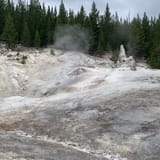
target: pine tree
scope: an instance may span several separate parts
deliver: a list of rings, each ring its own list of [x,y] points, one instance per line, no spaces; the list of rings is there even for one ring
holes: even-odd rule
[[[147,60],[147,61],[153,68],[157,68],[160,69],[160,46],[159,48],[160,42],[160,29],[159,31],[160,27],[160,14],[157,20],[154,18],[155,19],[151,19],[151,33],[152,37],[151,40],[150,38],[151,44],[150,54]]]
[[[41,44],[40,36],[38,31],[36,30],[34,42],[34,47],[35,47],[39,48]]]
[[[14,17],[13,15],[14,19],[14,22],[17,34],[17,38],[19,44],[20,43],[23,30],[23,26],[25,17],[26,11],[25,3],[21,0],[19,0],[17,5],[16,6],[14,13]]]
[[[160,69],[160,47],[159,46],[153,50],[152,53],[148,59],[148,63],[150,64],[152,68],[155,68]]]
[[[28,25],[25,21],[24,25],[21,39],[22,44],[26,46],[30,46],[30,40],[31,36],[30,38],[30,32],[28,26]]]
[[[5,4],[4,0],[0,0],[0,36],[2,33],[5,22]]]
[[[39,35],[40,33],[41,44],[42,46],[46,46],[47,44],[48,39],[47,41],[48,35],[47,33],[49,32],[47,31],[48,29],[48,21],[46,17],[46,8],[43,2],[43,6],[40,12],[40,16],[41,16],[40,18],[40,22],[38,27]]]
[[[96,3],[94,2],[93,2],[90,15],[89,15],[91,28],[92,34],[92,39],[90,43],[90,51],[96,51],[98,47],[98,43],[99,31],[98,24],[99,16],[99,12],[96,7]]]
[[[9,0],[8,0],[6,1],[5,2],[5,12],[7,16],[9,14],[14,15],[14,12],[15,10],[13,1]]]
[[[144,55],[144,36],[143,29],[140,17],[138,15],[137,18],[134,18],[131,24],[130,32],[129,43],[129,54],[139,57],[144,57],[145,53]]]
[[[51,36],[53,36],[51,32],[52,28],[52,24],[51,11],[50,7],[48,7],[47,12],[46,18],[47,20],[47,42],[48,44],[52,44],[53,40],[53,37]]]
[[[8,14],[6,18],[4,29],[2,35],[2,39],[8,42],[8,46],[11,47],[16,43],[17,37],[16,31],[15,28],[13,21],[13,20],[10,14]]]
[[[65,7],[63,1],[64,0],[61,0],[61,3],[59,9],[59,13],[57,23],[57,25],[62,25],[67,24],[68,21],[67,17],[68,19],[67,14],[67,10],[66,12]]]
[[[68,22],[70,25],[74,25],[75,22],[74,11],[70,9],[69,11],[69,15]]]
[[[108,22],[107,25],[109,27],[105,27],[108,28],[107,35],[108,35],[107,37],[108,41],[107,39],[108,42],[107,42],[112,49],[112,50],[116,50],[118,47],[118,50],[121,43],[122,45],[121,38],[121,34],[120,36],[121,32],[121,25],[122,25],[119,20],[118,13],[114,14],[116,15],[113,15],[112,21],[112,25],[111,22]],[[112,30],[111,32],[111,28],[112,26]],[[109,49],[108,47],[107,50]],[[107,12],[109,12],[108,10]]]
[[[105,41],[104,28],[104,19],[102,15],[101,17],[99,25],[99,29],[100,27],[99,32],[98,45],[98,51],[104,51],[106,46]]]
[[[47,43],[49,44],[53,44],[54,40],[54,34],[56,26],[57,20],[57,11],[56,6],[53,11],[53,8],[48,7],[47,12],[45,18],[46,16],[47,23],[46,21],[47,25],[47,32],[46,30],[47,36]]]
[[[152,26],[153,24],[152,29],[152,46],[154,49],[157,48],[160,44],[160,14],[157,20],[154,20],[154,22],[152,22]]]
[[[110,50],[110,44],[111,46],[110,41],[112,31],[111,16],[111,15],[108,3],[107,3],[105,12],[104,17],[104,29],[105,41],[106,45],[105,48],[106,50]]]
[[[37,29],[39,33],[40,31],[40,26],[42,15],[42,10],[39,0],[30,0],[30,5],[28,7],[27,17],[26,17],[28,25],[30,31],[31,39],[31,46],[35,45],[34,44],[34,37]]]
[[[81,6],[80,10],[77,15],[76,18],[76,23],[80,25],[80,26],[84,26],[85,24],[85,20],[86,14],[83,6]]]
[[[151,37],[150,32],[150,24],[148,23],[150,23],[148,18],[146,14],[145,12],[142,20],[142,24],[144,37],[144,47],[143,45],[144,49],[144,53],[145,55],[143,56],[148,57],[150,53],[151,42],[151,38],[150,35]]]

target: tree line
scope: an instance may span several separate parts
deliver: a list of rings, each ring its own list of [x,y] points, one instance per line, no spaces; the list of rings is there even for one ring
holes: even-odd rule
[[[0,0],[0,40],[7,41],[9,48],[17,44],[21,44],[27,47],[44,47],[51,44],[54,44],[54,37],[56,30],[57,26],[70,25],[77,25],[88,30],[91,36],[90,41],[89,48],[89,52],[93,54],[102,54],[108,51],[116,52],[119,48],[120,44],[124,44],[126,48],[129,55],[133,55],[139,58],[145,58],[150,65],[155,68],[160,68],[160,17],[153,17],[149,18],[145,12],[142,18],[138,15],[131,20],[128,18],[119,18],[118,13],[112,15],[108,4],[106,4],[106,8],[104,13],[102,16],[96,6],[96,2],[93,2],[90,13],[88,15],[86,12],[84,6],[81,6],[79,11],[76,14],[72,9],[66,10],[64,3],[61,1],[58,11],[56,7],[52,7],[50,6],[46,7],[45,4],[40,4],[39,0],[32,0],[28,3],[22,0],[19,0],[17,4],[14,4],[13,1],[7,0]]]

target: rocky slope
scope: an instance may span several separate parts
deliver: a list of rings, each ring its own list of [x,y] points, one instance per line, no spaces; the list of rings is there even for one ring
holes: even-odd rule
[[[160,71],[148,69],[139,63],[135,72],[125,66],[121,66],[115,69],[113,62],[106,57],[102,59],[85,55],[86,54],[75,52],[64,52],[55,50],[55,56],[50,55],[50,49],[45,49],[40,51],[31,50],[18,53],[14,52],[8,52],[4,55],[0,55],[0,159],[7,160],[14,159],[33,160],[31,159],[42,160],[81,160],[136,160],[159,160],[160,154],[160,120],[159,116],[160,112]],[[25,64],[23,61],[25,55]]]

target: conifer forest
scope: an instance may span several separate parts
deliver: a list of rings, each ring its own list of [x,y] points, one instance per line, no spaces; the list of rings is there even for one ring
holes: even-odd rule
[[[81,6],[78,12],[74,13],[73,9],[66,10],[65,5],[62,0],[58,9],[54,6],[50,6],[46,7],[45,4],[41,4],[38,0],[32,0],[28,3],[24,2],[23,0],[19,0],[16,4],[9,0],[0,0],[0,40],[7,42],[8,46],[11,47],[15,46],[15,44],[21,44],[27,47],[45,47],[49,45],[53,45],[55,40],[56,29],[60,26],[66,26],[64,25],[74,26],[78,26],[82,29],[86,29],[89,34],[89,44],[88,53],[96,55],[102,55],[107,52],[111,52],[115,55],[118,49],[119,51],[119,45],[124,44],[128,55],[132,55],[137,58],[142,58],[146,60],[153,68],[160,68],[160,17],[148,17],[146,12],[141,18],[137,13],[137,16],[131,19],[129,18],[122,18],[117,15],[119,13],[111,14],[109,4],[106,4],[105,14],[101,14],[97,8],[95,2],[92,3],[91,10],[88,15],[85,9],[85,6]]]

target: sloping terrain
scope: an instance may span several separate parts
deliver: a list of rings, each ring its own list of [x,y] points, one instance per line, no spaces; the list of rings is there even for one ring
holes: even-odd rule
[[[55,51],[55,56],[51,55],[49,49],[45,49],[41,51],[26,51],[19,54],[12,52],[0,56],[0,155],[0,159],[5,160],[15,159],[32,160],[90,160],[159,160],[160,152],[160,70],[155,70],[147,69],[142,65],[139,64],[136,71],[132,71],[126,67],[115,68],[113,62],[106,58],[100,58],[88,56],[83,53]],[[20,55],[27,56],[25,63],[21,63],[18,58]]]

